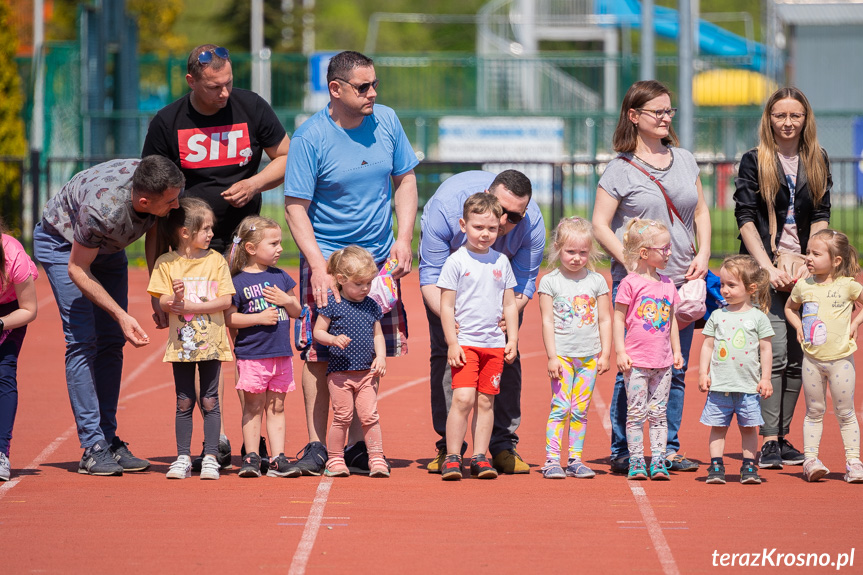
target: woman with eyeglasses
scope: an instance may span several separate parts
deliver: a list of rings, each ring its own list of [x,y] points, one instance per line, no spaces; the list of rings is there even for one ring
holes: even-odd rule
[[[786,87],[778,90],[767,100],[760,122],[759,145],[742,156],[736,181],[735,214],[740,233],[741,253],[752,255],[763,269],[768,270],[771,287],[771,306],[768,315],[774,330],[772,375],[773,395],[760,403],[764,422],[760,432],[764,440],[758,465],[762,468],[782,469],[782,465],[801,465],[805,457],[787,441],[792,415],[800,393],[803,354],[794,329],[785,319],[784,307],[795,282],[810,276],[803,262],[810,236],[829,226],[832,181],[827,154],[818,144],[814,114],[805,95],[796,88]]]
[[[693,154],[680,147],[671,122],[677,108],[671,108],[671,96],[667,87],[656,81],[638,81],[630,87],[623,100],[618,123],[613,136],[613,147],[618,157],[610,161],[599,182],[592,221],[596,238],[612,259],[612,300],[616,297],[618,286],[627,273],[624,263],[623,234],[627,223],[633,218],[661,221],[669,230],[671,252],[664,273],[678,288],[688,280],[704,278],[708,270],[711,231],[709,212],[703,196],[698,167]],[[683,367],[673,369],[671,388],[667,409],[668,430],[666,456],[672,471],[694,471],[699,465],[681,455],[678,435],[684,403],[684,380],[693,333],[693,324],[679,329],[680,348],[684,359]],[[617,373],[610,411],[612,425],[611,470],[615,473],[628,473],[629,455],[626,438],[627,400],[622,373]]]

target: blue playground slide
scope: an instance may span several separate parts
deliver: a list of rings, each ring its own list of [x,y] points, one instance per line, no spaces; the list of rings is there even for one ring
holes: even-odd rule
[[[739,56],[748,56],[753,59],[745,68],[760,72],[765,54],[765,48],[762,44],[748,41],[744,38],[704,20],[699,20],[698,39],[700,52],[707,54],[730,57]],[[627,22],[632,28],[639,28],[641,19],[641,4],[636,0],[595,0],[594,14],[614,16],[616,23],[610,25],[619,26]],[[670,7],[654,6],[654,22],[656,33],[661,36],[672,39],[678,39],[679,27],[678,12]]]

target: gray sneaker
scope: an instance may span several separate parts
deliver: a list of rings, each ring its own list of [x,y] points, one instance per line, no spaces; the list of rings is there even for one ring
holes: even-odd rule
[[[128,448],[128,443],[124,442],[115,436],[112,440],[111,444],[109,448],[114,460],[122,467],[124,472],[134,472],[146,470],[150,465],[149,461],[134,456]]]
[[[4,452],[0,452],[0,481],[8,481],[11,476],[11,466],[8,458]]]
[[[123,467],[115,460],[107,442],[103,439],[86,449],[79,463],[78,473],[99,476],[119,476],[123,474]]]
[[[321,442],[315,441],[307,444],[297,455],[297,461],[295,465],[300,469],[303,475],[310,476],[319,476],[324,470],[328,457],[328,453],[326,448]]]

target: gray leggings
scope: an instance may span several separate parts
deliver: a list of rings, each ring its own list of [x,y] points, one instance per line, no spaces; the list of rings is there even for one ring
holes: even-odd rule
[[[221,366],[221,362],[217,360],[196,362],[176,362],[172,363],[177,397],[176,406],[175,427],[178,455],[191,455],[191,440],[193,428],[193,412],[196,398],[195,387],[195,369],[197,365],[200,376],[200,407],[204,421],[204,454],[217,455],[220,432],[220,408],[218,400],[218,384]]]

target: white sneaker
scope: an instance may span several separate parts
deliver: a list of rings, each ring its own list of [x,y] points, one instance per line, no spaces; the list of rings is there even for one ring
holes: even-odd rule
[[[213,480],[219,480],[219,472],[220,466],[215,456],[213,455],[205,455],[202,462],[202,466],[200,474],[200,479]]]
[[[0,452],[0,481],[8,481],[11,476],[11,466],[9,460],[6,455],[2,452]]]
[[[191,477],[191,468],[192,464],[190,456],[186,455],[180,455],[176,461],[171,464],[165,476],[169,479],[183,479]]]
[[[846,473],[844,477],[844,480],[849,483],[863,483],[863,463],[859,458],[846,461]]]
[[[809,482],[816,482],[829,473],[829,469],[817,458],[806,458],[803,464],[803,470],[804,478]]]

